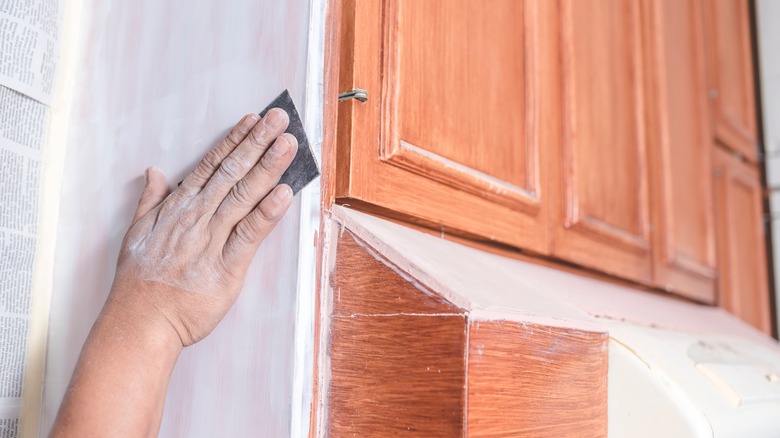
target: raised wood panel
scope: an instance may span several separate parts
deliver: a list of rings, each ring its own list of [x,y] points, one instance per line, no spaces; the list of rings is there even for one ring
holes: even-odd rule
[[[708,60],[715,134],[720,142],[752,161],[757,161],[757,136],[753,74],[753,64],[751,46],[749,9],[749,0],[709,0],[704,2],[706,8],[707,38],[709,49]]]
[[[654,0],[646,4],[647,10],[645,23],[646,35],[646,56],[649,74],[647,99],[648,113],[648,152],[650,165],[653,230],[653,284],[665,290],[710,303],[715,301],[716,260],[715,255],[714,217],[711,171],[711,140],[708,107],[704,33],[701,0]]]
[[[560,50],[561,62],[560,81],[563,92],[560,148],[553,159],[555,170],[554,213],[555,217],[554,254],[570,261],[637,281],[649,282],[651,277],[645,111],[640,12],[640,1],[634,0],[617,2],[605,0],[583,2],[563,0],[560,12]]]
[[[716,148],[714,167],[715,182],[719,280],[718,284],[720,305],[729,311],[768,334],[771,334],[771,320],[766,255],[766,245],[762,209],[762,187],[759,173],[755,167],[742,162],[737,158],[722,150]]]
[[[368,90],[368,102],[347,101],[340,103],[336,198],[339,202],[392,211],[398,216],[543,253],[548,249],[543,170],[545,165],[544,120],[540,115],[544,112],[542,63],[554,61],[551,56],[542,54],[539,35],[546,1],[496,1],[489,7],[466,0],[441,2],[346,0],[343,8],[342,27],[342,61],[339,81],[343,90],[358,87]]]
[[[470,321],[469,326],[468,400],[468,437],[607,437],[607,369],[608,363],[607,334],[503,321]]]
[[[437,2],[406,1],[386,1],[385,17],[388,23],[386,64],[388,68],[388,104],[388,131],[383,144],[384,159],[454,187],[518,208],[538,209],[538,140],[537,136],[538,100],[534,77],[537,21],[533,1],[496,0],[488,7],[478,2],[462,0]]]

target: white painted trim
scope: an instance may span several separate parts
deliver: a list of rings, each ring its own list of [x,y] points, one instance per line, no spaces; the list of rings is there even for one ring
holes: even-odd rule
[[[298,252],[297,294],[296,309],[293,382],[290,437],[305,437],[309,435],[313,390],[314,329],[315,325],[316,281],[316,241],[320,218],[321,179],[318,179],[300,192],[300,214]],[[324,60],[324,38],[327,1],[323,0],[311,0],[310,7],[305,98],[303,116],[303,121],[315,158],[322,164]]]
[[[41,195],[39,202],[39,232],[37,238],[33,271],[33,283],[31,295],[30,324],[28,329],[27,350],[24,370],[19,436],[29,437],[46,436],[49,431],[40,429],[43,405],[44,378],[46,374],[47,349],[56,243],[65,160],[65,156],[72,106],[73,86],[79,66],[76,62],[80,57],[76,55],[82,50],[80,42],[83,5],[81,0],[66,0],[59,3],[62,15],[62,23],[60,31],[60,48],[54,93],[49,111],[50,122],[43,151],[43,159]]]
[[[328,348],[330,341],[330,324],[332,313],[332,300],[333,292],[330,287],[330,276],[335,268],[338,237],[340,231],[337,222],[327,214],[323,220],[322,235],[323,266],[320,281],[322,287],[319,298],[319,326],[317,378],[317,397],[316,401],[317,425],[319,429],[314,436],[321,438],[327,438],[328,398],[328,390],[331,379],[331,366]]]
[[[405,274],[467,312],[470,320],[503,320],[607,333],[606,320],[625,321],[644,326],[699,333],[724,334],[741,337],[780,352],[777,342],[720,308],[700,305],[637,289],[575,274],[525,261],[501,256],[469,247],[341,206],[332,206],[333,218]]]
[[[780,48],[780,29],[777,25],[780,21],[780,3],[776,0],[757,0],[756,5],[759,74],[763,119],[763,134],[766,159],[765,166],[768,186],[771,191],[770,199],[775,197],[780,191],[780,59],[776,56]],[[774,270],[776,312],[780,316],[780,297],[778,293],[780,289],[780,236],[774,234],[772,247],[774,265],[769,268]],[[773,230],[780,231],[780,227],[773,223]],[[772,205],[771,210],[776,211],[780,206]],[[780,332],[780,317],[778,320],[778,332]]]

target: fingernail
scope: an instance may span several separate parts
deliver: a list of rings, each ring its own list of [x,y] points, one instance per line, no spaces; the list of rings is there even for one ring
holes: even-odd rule
[[[259,116],[255,114],[251,114],[246,116],[240,125],[239,130],[244,134],[248,133],[255,125],[259,119]]]
[[[145,185],[148,185],[149,181],[149,170],[148,168],[144,171],[144,175]]]
[[[278,137],[274,143],[270,151],[272,154],[281,156],[288,152],[291,147],[291,143],[289,141],[283,134],[282,136]]]
[[[264,119],[264,126],[272,130],[281,129],[285,122],[287,118],[287,114],[282,110],[277,108],[272,108],[266,115]]]
[[[276,188],[273,195],[275,200],[279,203],[285,203],[288,199],[292,197],[292,191],[290,187],[286,184],[282,184]]]

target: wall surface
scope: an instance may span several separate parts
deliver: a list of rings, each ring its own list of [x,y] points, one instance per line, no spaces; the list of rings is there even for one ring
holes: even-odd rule
[[[762,100],[764,145],[766,156],[767,183],[771,192],[770,197],[771,225],[773,240],[773,252],[775,279],[775,294],[780,288],[780,59],[777,55],[780,50],[780,29],[777,25],[780,21],[780,2],[773,0],[758,0],[756,3],[760,76]],[[776,299],[778,313],[780,315],[780,300]],[[780,332],[780,324],[777,331]]]
[[[48,434],[85,338],[110,289],[118,248],[143,185],[143,170],[151,164],[163,168],[172,184],[182,179],[205,152],[245,113],[258,111],[284,88],[289,88],[303,115],[306,89],[309,0],[239,0],[228,2],[139,0],[130,2],[84,0],[80,28],[65,31],[81,33],[78,54],[78,71],[69,126],[58,230],[41,434]],[[298,196],[286,217],[262,246],[249,272],[244,292],[220,326],[203,342],[185,350],[176,368],[169,389],[161,436],[213,437],[218,436],[286,436],[299,426],[293,425],[297,407],[293,406],[297,301],[299,280],[302,241],[313,246],[313,236],[301,234],[302,217],[310,212]],[[306,406],[298,393],[297,404]]]

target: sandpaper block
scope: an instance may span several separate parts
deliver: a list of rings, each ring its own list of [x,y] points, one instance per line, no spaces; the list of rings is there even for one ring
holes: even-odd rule
[[[262,118],[271,108],[279,108],[287,112],[289,119],[289,126],[285,132],[294,135],[298,143],[298,149],[296,155],[288,168],[281,177],[279,184],[286,184],[290,186],[294,195],[320,175],[320,171],[316,160],[310,147],[300,116],[288,91],[286,89],[277,97],[264,109],[259,114]]]

